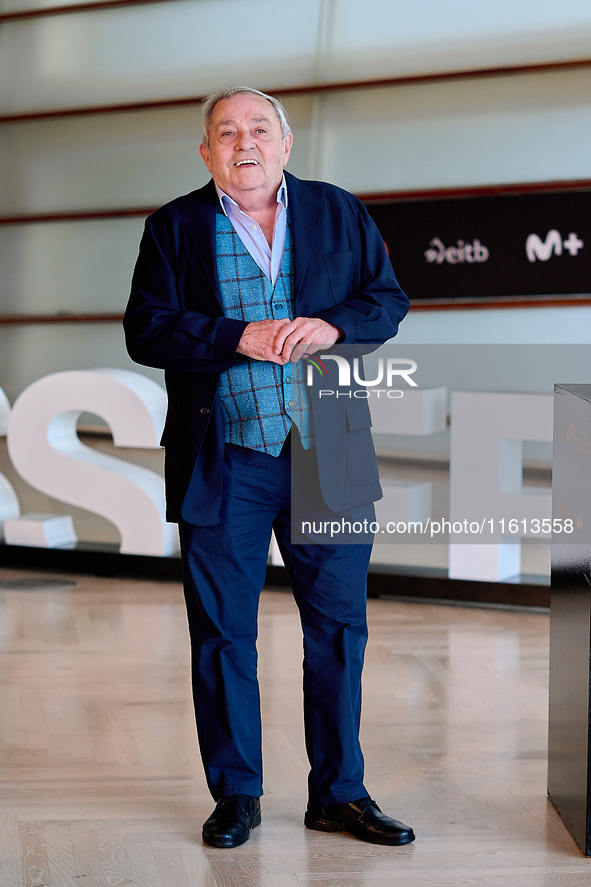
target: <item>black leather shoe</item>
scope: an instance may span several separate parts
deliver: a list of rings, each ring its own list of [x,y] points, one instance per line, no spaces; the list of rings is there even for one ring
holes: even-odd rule
[[[261,821],[260,799],[255,797],[241,794],[220,797],[212,814],[203,825],[202,835],[204,842],[211,846],[221,848],[231,848],[239,846],[246,842],[250,835],[250,831],[259,825]]]
[[[357,838],[371,843],[396,846],[408,844],[415,840],[415,835],[412,829],[399,821],[383,814],[377,804],[369,796],[359,800],[330,806],[309,805],[303,822],[307,828],[328,832],[345,830]]]

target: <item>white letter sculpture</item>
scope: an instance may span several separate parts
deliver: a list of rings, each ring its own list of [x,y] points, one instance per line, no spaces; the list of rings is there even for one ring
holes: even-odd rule
[[[7,433],[9,416],[10,414],[10,404],[6,395],[0,387],[0,436],[5,436]]]
[[[553,396],[548,394],[495,393],[491,392],[452,392],[450,466],[450,522],[473,524],[476,533],[463,535],[463,542],[454,542],[454,535],[450,536],[449,557],[449,578],[488,581],[502,581],[521,573],[521,537],[526,536],[550,543],[550,536],[535,530],[551,517],[551,490],[546,488],[522,487],[522,440],[552,441]]]
[[[103,454],[80,443],[76,428],[77,419],[82,412],[90,412],[100,416],[110,427],[117,447],[157,448],[163,426],[166,406],[165,390],[154,381],[138,373],[117,369],[99,369],[90,371],[65,371],[47,376],[30,385],[14,403],[9,421],[8,434],[9,455],[16,471],[33,487],[54,498],[101,515],[115,525],[121,536],[121,553],[162,556],[173,554],[178,546],[176,527],[165,522],[164,486],[162,477],[147,469]]]
[[[3,535],[3,522],[8,519],[18,518],[20,514],[20,509],[18,500],[15,492],[12,486],[8,480],[4,475],[0,474],[0,539]],[[5,436],[7,432],[10,412],[10,404],[3,390],[0,387],[0,436]]]

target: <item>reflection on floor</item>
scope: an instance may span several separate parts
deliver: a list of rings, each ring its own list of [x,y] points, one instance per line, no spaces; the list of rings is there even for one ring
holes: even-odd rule
[[[301,686],[301,635],[294,603],[288,593],[268,591],[262,595],[259,646],[266,771],[262,824],[243,847],[227,852],[204,847],[199,831],[212,806],[204,784],[190,702],[188,640],[180,586],[171,584],[79,577],[77,588],[40,591],[0,590],[0,666],[2,670],[0,750],[0,884],[12,887],[63,887],[84,882],[90,887],[130,884],[136,887],[244,887],[391,887],[460,887],[532,887],[589,884],[589,862],[581,855],[546,796],[548,615],[544,614],[369,601],[370,636],[364,682],[363,739],[367,786],[384,809],[415,826],[417,843],[400,849],[367,845],[346,835],[311,832],[303,828],[307,766],[303,744]],[[0,569],[0,580],[28,575]]]

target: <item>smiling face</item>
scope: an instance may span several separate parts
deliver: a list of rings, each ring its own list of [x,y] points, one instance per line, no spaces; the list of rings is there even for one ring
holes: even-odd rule
[[[283,139],[279,119],[272,105],[264,98],[249,93],[240,93],[218,102],[213,111],[209,131],[209,146],[201,144],[200,153],[217,185],[241,206],[265,208],[273,204],[289,157],[293,139],[291,132]]]

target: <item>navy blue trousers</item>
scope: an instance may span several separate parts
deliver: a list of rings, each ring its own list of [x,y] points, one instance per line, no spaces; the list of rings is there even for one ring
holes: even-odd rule
[[[265,578],[268,548],[273,527],[290,578],[303,629],[303,673],[305,742],[310,765],[308,784],[310,800],[324,804],[341,803],[364,797],[363,758],[359,742],[362,667],[367,636],[366,613],[366,582],[371,546],[366,535],[364,544],[291,544],[292,521],[298,520],[298,505],[292,503],[289,437],[279,458],[226,443],[221,523],[200,528],[181,521],[180,532],[184,586],[191,638],[193,692],[200,749],[208,784],[214,799],[237,792],[259,797],[262,793],[261,723],[256,651],[258,604]],[[349,518],[374,520],[372,504],[346,513]],[[313,449],[302,457],[309,460],[310,473],[317,472]],[[299,513],[310,518],[309,502],[305,502]],[[318,516],[336,517],[321,505]],[[295,439],[293,444],[302,456],[301,444]]]

